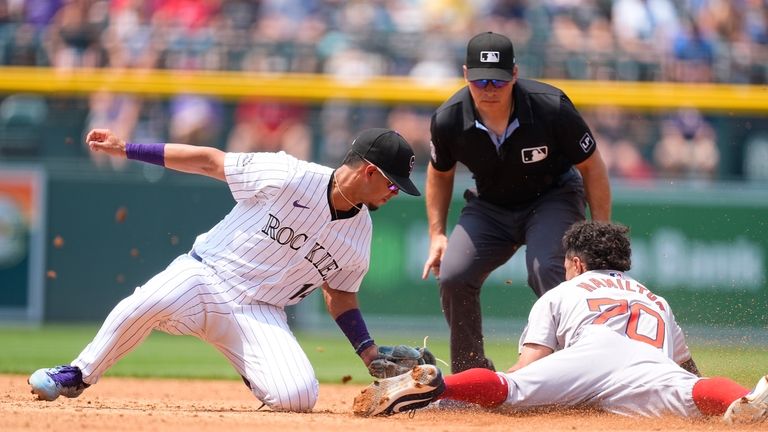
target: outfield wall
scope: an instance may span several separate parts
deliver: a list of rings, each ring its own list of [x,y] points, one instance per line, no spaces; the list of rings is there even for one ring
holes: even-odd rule
[[[52,68],[26,67],[1,67],[0,72],[0,93],[24,92],[51,95],[89,95],[96,90],[135,94],[153,98],[164,98],[180,94],[197,94],[213,96],[223,100],[239,100],[248,97],[315,102],[330,100],[342,100],[390,104],[414,103],[437,106],[465,84],[460,77],[451,79],[437,78],[427,82],[423,78],[394,76],[355,77],[355,79],[340,79],[336,76],[320,74],[272,73],[260,73],[225,71],[109,69],[94,69],[60,70]],[[768,111],[768,96],[764,86],[736,84],[610,81],[542,80],[565,91],[578,107],[610,106],[648,110],[666,109],[680,107],[719,112],[760,113]]]
[[[43,241],[30,244],[31,250],[43,257],[36,272],[48,275],[42,279],[41,312],[38,317],[47,322],[101,321],[115,304],[151,276],[164,268],[174,257],[189,250],[196,235],[209,229],[228,212],[234,202],[223,182],[165,171],[158,167],[139,164],[120,174],[95,171],[84,162],[48,166],[42,231]],[[664,183],[648,183],[642,187],[614,184],[614,219],[632,227],[634,276],[646,282],[653,291],[671,300],[681,323],[725,327],[754,326],[765,327],[768,318],[768,190],[746,186]],[[412,318],[443,323],[435,280],[422,281],[420,277],[427,250],[426,220],[423,199],[402,195],[374,214],[374,232],[371,269],[365,280],[360,300],[367,315],[396,317],[403,323]],[[483,291],[484,316],[490,319],[523,321],[535,298],[526,284],[523,249],[509,263],[492,274]],[[298,324],[314,325],[329,322],[324,316],[319,294],[312,294],[300,312]],[[26,298],[17,291],[28,289],[3,276],[3,300]],[[460,197],[463,188],[458,184],[449,220],[454,221],[462,205]],[[125,220],[116,217],[120,208],[125,209]]]

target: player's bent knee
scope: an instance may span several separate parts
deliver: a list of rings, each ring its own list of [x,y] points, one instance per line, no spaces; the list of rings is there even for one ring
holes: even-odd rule
[[[292,389],[284,389],[271,391],[263,398],[263,402],[273,410],[277,411],[300,412],[306,412],[311,411],[317,402],[318,394],[318,383],[316,381],[306,386],[300,387],[296,387]]]
[[[441,274],[439,282],[441,293],[442,295],[452,297],[460,297],[469,295],[473,295],[479,290],[480,284],[478,283],[474,283],[467,279],[466,275],[460,274],[447,274]]]
[[[546,262],[536,263],[533,268],[529,268],[528,284],[540,295],[556,286],[564,280],[564,270],[562,262],[550,261],[552,262]]]

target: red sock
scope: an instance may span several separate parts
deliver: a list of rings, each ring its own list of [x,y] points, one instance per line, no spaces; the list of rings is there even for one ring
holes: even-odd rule
[[[702,414],[715,416],[718,415],[723,415],[732,402],[746,395],[750,390],[727,378],[718,377],[700,379],[694,386],[692,393],[693,399]]]
[[[444,377],[445,387],[445,391],[440,395],[439,399],[450,399],[473,403],[488,408],[497,407],[507,400],[508,394],[508,384],[505,378],[488,369],[480,368],[475,368],[464,371],[460,373]]]

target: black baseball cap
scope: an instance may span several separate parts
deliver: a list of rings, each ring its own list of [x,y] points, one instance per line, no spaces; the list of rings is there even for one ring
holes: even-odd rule
[[[400,134],[393,130],[382,128],[373,128],[362,131],[354,140],[352,144],[352,151],[377,167],[383,172],[385,176],[401,190],[409,195],[420,196],[420,192],[409,178],[415,163],[415,156],[409,144]]]
[[[466,59],[467,77],[469,81],[485,79],[493,79],[509,81],[513,80],[513,71],[515,64],[514,50],[512,42],[504,35],[491,32],[485,32],[475,36],[468,42]]]

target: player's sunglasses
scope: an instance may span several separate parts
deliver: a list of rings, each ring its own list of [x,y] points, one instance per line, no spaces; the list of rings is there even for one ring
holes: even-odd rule
[[[484,89],[490,84],[492,84],[494,88],[502,88],[509,84],[509,81],[504,80],[490,79],[483,79],[477,80],[470,81],[473,86],[480,89]]]
[[[388,183],[387,187],[390,192],[395,193],[399,191],[400,189],[397,185],[390,181],[389,179],[379,167],[367,160],[363,158],[363,160],[364,160],[376,169],[384,178]]]

